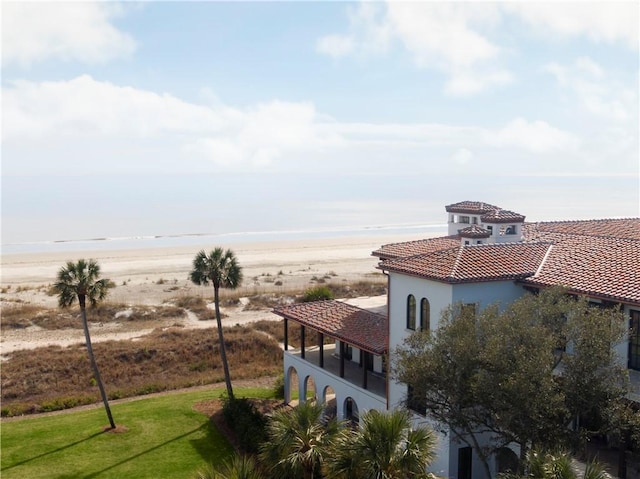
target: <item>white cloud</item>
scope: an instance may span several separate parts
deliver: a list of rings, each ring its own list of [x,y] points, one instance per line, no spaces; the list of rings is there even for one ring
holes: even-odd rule
[[[638,118],[638,90],[622,84],[607,74],[603,68],[588,57],[580,57],[571,64],[567,65],[562,65],[558,63],[552,63],[545,65],[544,70],[552,75],[561,87],[565,89],[568,95],[575,96],[580,107],[586,112],[607,121],[622,122],[628,122]]]
[[[385,16],[385,10],[383,4],[371,2],[362,2],[355,8],[350,6],[347,11],[349,22],[349,32],[345,34],[329,34],[318,39],[316,43],[316,51],[337,58],[353,54],[364,56],[374,55],[384,53],[388,50],[392,36],[391,27]]]
[[[112,18],[122,13],[122,7],[116,3],[106,2],[2,2],[2,65],[16,64],[22,67],[28,67],[34,63],[52,58],[67,61],[75,60],[86,63],[103,63],[117,58],[130,56],[135,49],[135,42],[131,36],[117,29],[111,22]]]
[[[465,148],[461,148],[454,152],[451,159],[456,164],[464,166],[470,163],[473,158],[473,153]]]
[[[504,10],[520,17],[542,35],[571,36],[586,36],[594,41],[610,43],[622,42],[633,49],[638,49],[640,27],[638,22],[639,10],[639,2],[624,1],[600,2],[507,2],[503,4]]]
[[[473,3],[463,2],[400,2],[372,3],[364,1],[349,11],[350,26],[347,33],[334,33],[317,40],[317,51],[337,58],[368,53],[385,53],[395,39],[410,53],[417,67],[438,70],[446,75],[444,91],[451,95],[473,95],[493,87],[509,84],[514,80],[511,72],[502,64],[507,50],[511,51],[512,45],[502,46],[490,38],[507,15],[523,19],[539,36],[585,36],[597,42],[623,42],[632,48],[638,49],[638,4],[634,2],[582,2],[578,3],[536,2]],[[594,65],[583,65],[588,68]]]
[[[326,144],[335,144],[339,139],[334,133],[321,131],[319,118],[312,104],[287,102],[276,100],[245,109],[229,107],[219,103],[213,106],[205,106],[186,102],[169,94],[163,94],[97,81],[87,74],[68,81],[38,83],[18,80],[2,90],[4,123],[3,143],[13,145],[36,143],[102,141],[116,143],[154,141],[171,143],[183,152],[228,167],[247,165],[267,165],[287,152],[322,148]]]
[[[579,141],[571,134],[556,128],[543,121],[538,121],[530,122],[522,118],[517,118],[498,130],[484,133],[484,141],[489,145],[504,148],[519,148],[536,153],[547,153],[559,150],[575,150],[579,145]]]
[[[497,85],[510,83],[513,77],[508,71],[496,64],[502,50],[477,28],[493,26],[498,19],[497,8],[488,4],[480,5],[438,2],[388,2],[384,4],[361,2],[357,8],[349,11],[349,31],[345,34],[330,34],[319,39],[316,46],[318,52],[338,58],[350,55],[366,56],[374,54],[382,54],[388,51],[393,40],[397,40],[411,55],[416,66],[441,71],[448,77],[445,91],[452,95],[469,95]]]

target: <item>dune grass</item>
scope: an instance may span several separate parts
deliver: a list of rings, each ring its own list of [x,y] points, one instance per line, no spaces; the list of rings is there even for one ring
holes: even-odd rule
[[[77,478],[176,478],[192,478],[195,472],[206,463],[216,463],[230,456],[232,449],[225,437],[221,435],[207,416],[193,409],[193,405],[199,401],[220,397],[224,389],[182,393],[143,399],[113,405],[112,410],[116,424],[127,429],[123,432],[103,432],[103,427],[108,424],[104,410],[99,408],[44,417],[35,417],[1,423],[2,452],[0,472],[3,479],[32,478],[64,479]],[[271,391],[262,389],[240,389],[235,392],[238,397],[271,397]]]

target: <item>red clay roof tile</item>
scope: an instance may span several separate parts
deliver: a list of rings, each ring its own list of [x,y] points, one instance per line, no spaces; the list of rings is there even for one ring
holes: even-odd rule
[[[550,247],[550,243],[536,242],[538,243],[512,243],[477,245],[468,245],[400,259],[382,262],[378,268],[388,271],[412,275],[450,283],[507,280],[521,279],[534,274],[540,265]]]
[[[363,350],[379,355],[384,354],[387,350],[388,322],[385,316],[338,301],[326,300],[287,305],[275,308],[272,312],[287,319],[292,320],[329,336],[349,343]]]

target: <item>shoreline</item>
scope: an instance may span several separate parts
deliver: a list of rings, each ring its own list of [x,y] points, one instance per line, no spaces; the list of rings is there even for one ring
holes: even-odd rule
[[[88,258],[97,260],[101,266],[102,276],[118,283],[129,280],[140,282],[145,277],[147,281],[164,277],[168,280],[187,280],[193,258],[202,249],[209,250],[216,246],[208,242],[191,245],[126,249],[106,249],[6,254],[1,256],[0,284],[2,288],[50,284],[54,282],[57,272],[67,261]],[[377,258],[371,256],[371,252],[386,244],[438,236],[439,233],[428,234],[415,232],[406,234],[335,237],[316,239],[230,242],[219,246],[232,249],[244,271],[245,283],[253,277],[265,274],[276,274],[280,271],[297,272],[305,269],[316,273],[333,271],[337,273],[362,275],[376,272]]]

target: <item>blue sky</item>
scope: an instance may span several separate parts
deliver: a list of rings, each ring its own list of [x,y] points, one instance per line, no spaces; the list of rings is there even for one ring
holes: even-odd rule
[[[502,2],[163,2],[125,3],[2,2],[2,242],[205,232],[223,232],[443,222],[444,204],[464,200],[483,200],[526,214],[529,220],[638,215],[639,123],[638,2]]]

